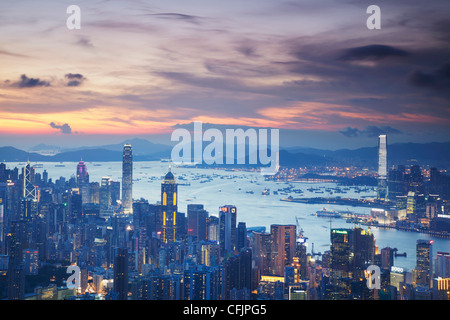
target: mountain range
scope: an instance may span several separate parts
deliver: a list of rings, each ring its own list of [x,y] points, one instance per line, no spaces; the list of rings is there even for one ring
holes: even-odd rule
[[[88,162],[109,161],[121,161],[124,143],[130,143],[133,148],[133,161],[150,161],[170,158],[172,147],[167,145],[153,143],[147,140],[136,138],[137,139],[126,140],[120,143],[93,147],[83,147],[68,149],[43,144],[33,147],[28,151],[20,150],[11,146],[0,147],[0,161],[7,162],[24,162],[28,160],[32,162],[58,162],[83,160]],[[326,150],[320,149],[296,147],[285,148],[280,150],[280,165],[290,167],[334,165],[358,165],[374,167],[377,163],[378,148],[375,146],[355,149]],[[430,143],[396,143],[388,146],[388,165],[407,164],[416,164],[443,167],[450,167],[450,142],[434,142]]]

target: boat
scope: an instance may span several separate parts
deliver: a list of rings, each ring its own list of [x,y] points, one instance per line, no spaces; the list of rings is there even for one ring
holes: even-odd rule
[[[262,195],[270,195],[270,189],[266,189],[268,188],[264,189],[262,192]]]
[[[335,211],[328,211],[324,209],[320,211],[315,212],[318,217],[324,217],[337,218],[341,218],[341,214],[339,212]]]

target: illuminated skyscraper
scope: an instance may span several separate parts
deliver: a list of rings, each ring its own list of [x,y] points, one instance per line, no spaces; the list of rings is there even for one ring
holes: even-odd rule
[[[416,246],[416,269],[417,275],[416,280],[416,284],[424,285],[429,287],[431,284],[433,274],[432,259],[433,261],[432,254],[432,248],[433,240],[426,240],[418,239]]]
[[[161,186],[161,190],[162,218],[162,242],[169,243],[175,241],[177,234],[177,184],[174,176],[169,167],[169,171],[164,178],[163,182]]]
[[[377,198],[381,200],[385,200],[387,195],[387,135],[380,135],[378,139],[378,181],[377,194]]]
[[[133,169],[132,154],[132,148],[130,144],[125,144],[123,150],[123,154],[122,177],[122,199],[123,211],[127,214],[132,213],[132,173]]]
[[[331,244],[330,249],[331,253],[330,262],[330,278],[329,289],[327,290],[328,296],[327,298],[333,300],[339,300],[346,299],[350,293],[351,288],[352,268],[351,229],[332,229],[331,234]]]
[[[34,185],[35,181],[34,182],[35,170],[33,166],[32,168],[29,162],[28,162],[26,166],[22,168],[22,196],[23,198],[32,199],[37,201],[38,199],[38,194],[36,186]]]
[[[271,225],[271,252],[270,267],[271,273],[280,276],[284,276],[284,271],[286,266],[290,266],[292,264],[296,249],[296,225]]]
[[[80,187],[89,184],[89,175],[87,171],[87,168],[84,162],[82,160],[78,163],[77,167],[76,172],[77,185]]]

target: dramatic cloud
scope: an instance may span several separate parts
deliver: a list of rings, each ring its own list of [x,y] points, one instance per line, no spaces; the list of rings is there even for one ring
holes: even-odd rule
[[[347,137],[351,137],[366,136],[371,138],[376,137],[382,134],[402,134],[402,132],[401,131],[396,129],[389,126],[368,126],[363,130],[361,130],[357,128],[347,127],[339,131],[342,134]]]
[[[66,123],[62,125],[58,125],[53,122],[52,121],[49,125],[53,128],[55,129],[59,129],[61,133],[66,134],[71,134],[72,132],[72,130],[70,126]]]
[[[38,78],[30,78],[28,77],[24,74],[22,74],[20,80],[11,84],[12,86],[20,88],[42,87],[45,87],[50,86],[50,82],[42,80]]]
[[[65,75],[65,77],[68,81],[66,85],[69,86],[77,86],[81,85],[86,78],[83,75],[79,74],[75,74],[69,73]]]
[[[373,44],[373,45],[362,46],[353,48],[346,49],[344,53],[339,59],[346,61],[363,60],[370,60],[375,61],[390,57],[404,57],[409,55],[409,53],[403,50],[386,45]]]

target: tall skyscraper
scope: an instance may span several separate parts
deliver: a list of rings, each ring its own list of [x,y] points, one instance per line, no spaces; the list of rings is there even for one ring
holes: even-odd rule
[[[385,200],[387,195],[387,135],[380,135],[378,139],[378,181],[377,194],[377,198],[381,200]]]
[[[271,273],[280,276],[284,276],[284,270],[286,266],[290,266],[292,264],[296,249],[296,225],[271,225],[271,254],[270,265]]]
[[[28,162],[26,166],[22,168],[22,197],[25,198],[29,199],[38,200],[38,194],[36,186],[34,185],[35,181],[34,182],[35,171],[34,167],[31,166],[29,162]]]
[[[78,187],[80,187],[89,184],[89,175],[87,171],[87,168],[85,164],[81,159],[77,166],[76,173],[76,178]]]
[[[351,229],[331,229],[331,244],[330,248],[331,253],[330,260],[330,280],[328,294],[328,299],[337,300],[346,299],[350,293],[351,287],[350,281],[352,276],[351,272],[352,268],[351,261],[352,263],[351,233]]]
[[[132,154],[132,148],[130,144],[125,144],[123,150],[122,178],[122,201],[123,209],[124,213],[128,214],[132,213],[132,173],[133,169]]]
[[[235,206],[230,205],[226,205],[219,208],[219,235],[220,253],[223,258],[226,254],[235,250],[236,228],[237,210]]]
[[[197,241],[207,240],[207,224],[208,212],[205,210],[203,205],[199,204],[189,204],[187,207],[188,229],[188,235],[197,237]]]
[[[177,236],[177,183],[173,174],[169,167],[169,172],[165,176],[163,182],[161,186],[161,190],[162,218],[162,242],[167,243],[174,242]]]
[[[431,286],[431,283],[433,275],[433,271],[432,262],[433,258],[432,253],[432,248],[433,240],[426,240],[418,239],[416,245],[416,269],[417,275],[416,280],[416,284],[427,286]]]

